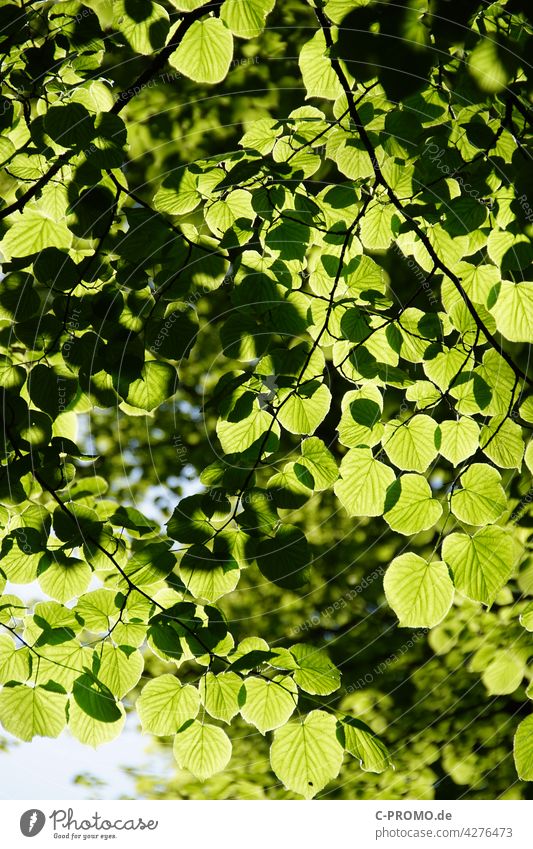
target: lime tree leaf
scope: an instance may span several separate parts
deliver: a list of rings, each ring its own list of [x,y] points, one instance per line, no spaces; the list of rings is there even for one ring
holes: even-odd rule
[[[66,725],[67,719],[66,713],[67,699],[65,694],[48,689],[44,686],[31,687],[23,684],[11,687],[3,687],[0,693],[0,721],[5,730],[21,740],[30,741],[36,736],[50,737],[54,738],[58,737]]]
[[[282,587],[295,589],[306,583],[309,577],[309,567],[311,560],[311,555],[306,537],[299,528],[283,523],[277,530],[275,536],[261,541],[258,546],[256,556],[258,565],[261,572],[268,580]]]
[[[170,1],[174,7],[181,11],[189,12],[197,9],[206,4],[209,0],[170,0]]]
[[[71,699],[69,705],[69,718],[68,727],[73,737],[83,744],[96,748],[103,744],[111,741],[120,735],[123,729],[126,718],[125,711],[121,703],[110,702],[113,707],[113,717],[106,721],[97,718],[93,715],[88,714],[75,699]]]
[[[313,489],[316,491],[322,491],[328,489],[337,479],[339,474],[336,462],[333,456],[320,438],[316,437],[311,437],[302,441],[301,446],[301,452],[302,456],[298,461],[298,466],[302,466],[310,472],[313,479]]]
[[[250,415],[240,421],[230,421],[218,420],[216,429],[223,451],[228,454],[243,452],[264,435],[269,430],[274,438],[279,436],[280,430],[279,425],[273,419],[271,414],[265,410],[254,407]],[[268,437],[266,446],[268,449]]]
[[[297,394],[290,390],[283,390],[279,393],[280,401],[278,420],[283,427],[291,433],[300,434],[312,434],[323,420],[329,411],[331,400],[331,392],[325,384],[321,384],[308,394],[301,388]]]
[[[391,764],[390,755],[385,745],[372,731],[365,723],[353,718],[347,718],[342,722],[341,727],[345,749],[359,760],[361,768],[365,771],[377,773],[383,773]]]
[[[457,518],[466,523],[473,525],[483,525],[495,522],[506,508],[507,502],[504,490],[501,484],[501,476],[497,470],[485,464],[473,464],[460,478],[461,489],[456,489],[451,496],[451,510]]]
[[[174,756],[180,768],[186,769],[194,775],[198,780],[203,781],[224,769],[231,758],[232,748],[230,740],[223,729],[194,720],[191,724],[187,725],[177,733],[174,739],[173,750]]]
[[[400,533],[407,535],[415,534],[433,526],[442,515],[442,505],[432,497],[432,492],[430,486],[424,477],[416,474],[405,474],[392,483],[388,489],[386,495],[384,517],[391,528]]]
[[[104,632],[109,630],[118,618],[120,611],[120,596],[116,591],[102,588],[87,593],[80,598],[76,606],[75,611],[87,629],[94,632]]]
[[[67,557],[60,552],[55,552],[52,559],[45,562],[45,569],[39,569],[38,579],[41,589],[50,597],[62,603],[66,602],[83,594],[87,589],[91,580],[92,572],[90,567],[85,561],[78,558]]]
[[[318,31],[301,49],[298,62],[302,75],[303,82],[307,92],[306,99],[313,97],[322,97],[333,101],[343,93],[340,83],[332,67],[326,51],[325,37],[322,31]]]
[[[197,188],[197,176],[188,170],[178,170],[164,180],[163,184],[156,193],[153,200],[154,207],[159,211],[172,215],[183,215],[192,211],[199,205],[201,198]]]
[[[213,84],[221,82],[227,75],[233,55],[233,38],[230,29],[218,18],[211,18],[195,21],[186,33],[177,49],[169,59],[169,63],[180,72],[196,82]]]
[[[207,547],[200,545],[192,545],[184,555],[180,564],[180,572],[182,579],[190,593],[196,598],[211,602],[215,602],[222,596],[234,590],[239,580],[241,574],[239,568],[232,568],[232,564],[224,565],[219,565],[218,560]]]
[[[505,280],[501,282],[501,287],[495,303],[490,310],[496,321],[497,328],[508,340],[516,342],[531,342],[531,336],[533,324],[533,286],[530,282],[516,283]]]
[[[173,674],[163,674],[148,682],[143,689],[136,703],[136,708],[144,731],[160,736],[175,734],[184,723],[195,718],[198,712],[200,701],[198,689],[190,684],[183,685]]]
[[[221,8],[221,18],[235,35],[246,39],[258,37],[264,28],[267,16],[272,10],[275,4],[275,0],[240,0],[225,0]]]
[[[521,405],[519,410],[521,418],[529,423],[533,423],[533,395],[531,395],[525,399]]]
[[[497,415],[492,418],[489,423],[481,427],[480,446],[486,456],[501,468],[519,468],[522,462],[524,451],[524,445],[521,428],[518,424],[512,421],[504,415]]]
[[[270,751],[270,762],[275,775],[282,781],[285,787],[309,799],[313,798],[326,784],[337,776],[342,765],[343,751],[336,734],[336,721],[333,716],[321,710],[313,710],[305,718],[291,721],[286,725],[274,732],[274,738]]]
[[[370,448],[363,447],[350,449],[341,461],[340,472],[341,480],[336,482],[334,488],[335,493],[350,516],[378,516],[383,514],[385,508],[386,494],[388,487],[395,481],[395,475],[392,469],[374,458]]]
[[[464,369],[469,357],[464,351],[457,347],[448,350],[444,350],[432,358],[424,361],[423,367],[427,377],[437,385],[441,391],[445,391],[456,378],[460,370]]]
[[[526,662],[511,651],[506,651],[502,650],[497,652],[486,668],[482,671],[482,680],[487,690],[489,695],[504,695],[512,693],[520,686],[525,673]]]
[[[361,224],[361,240],[366,248],[370,250],[383,249],[387,249],[392,241],[393,235],[393,220],[397,214],[394,207],[390,204],[379,202],[375,202],[369,209],[368,213],[363,218]]]
[[[497,41],[492,37],[485,37],[479,41],[468,57],[468,68],[471,75],[482,90],[493,94],[502,91],[507,85],[510,75]]]
[[[480,432],[479,427],[474,420],[466,417],[461,417],[456,420],[447,420],[439,424],[441,442],[439,450],[441,455],[445,457],[452,465],[457,466],[475,452],[479,446],[479,436]]]
[[[164,45],[169,28],[169,17],[167,11],[160,4],[153,2],[147,3],[141,0],[115,0],[114,7],[115,23],[119,28],[124,37],[135,52],[147,55],[160,48]]]
[[[533,632],[533,602],[529,602],[526,606],[520,615],[519,620],[522,626],[529,632]]]
[[[342,415],[338,426],[339,440],[342,444],[348,447],[366,446],[371,447],[379,442],[383,434],[383,426],[380,421],[383,408],[383,399],[378,387],[368,384],[360,389],[346,393],[342,401]]]
[[[512,538],[505,529],[494,526],[479,530],[472,537],[462,533],[453,533],[445,538],[442,548],[442,557],[452,570],[455,587],[461,593],[471,599],[490,606],[498,593],[509,579],[515,563],[516,553]]]
[[[118,698],[125,696],[139,682],[144,666],[144,660],[141,651],[128,649],[120,646],[113,646],[109,643],[105,643],[97,653],[99,664],[98,676],[101,683],[106,687]]]
[[[176,370],[170,364],[148,360],[144,365],[141,372],[141,377],[128,384],[125,380],[119,388],[119,393],[130,406],[149,412],[153,410],[175,393],[177,380]]]
[[[519,778],[524,781],[529,781],[533,780],[533,715],[526,717],[518,726],[514,739],[513,749],[515,765]]]
[[[39,646],[39,665],[32,664],[32,669],[36,683],[51,682],[62,687],[68,692],[72,691],[74,682],[83,672],[83,667],[90,668],[92,657],[92,649],[81,645],[77,640],[62,640],[56,644]]]
[[[302,643],[291,647],[290,652],[297,662],[298,667],[294,674],[294,680],[301,689],[313,695],[328,695],[340,688],[340,672],[324,651]]]
[[[39,566],[42,560],[47,561],[47,556],[42,549],[42,544],[37,531],[33,529],[16,529],[12,534],[4,538],[1,549],[1,567],[7,579],[14,584],[28,584],[33,582],[37,577]]]
[[[65,224],[55,221],[38,211],[27,207],[17,216],[12,226],[3,238],[2,243],[2,252],[5,258],[9,260],[14,257],[25,257],[51,247],[62,248],[69,248],[72,241],[72,234]]]
[[[527,445],[524,457],[525,462],[528,469],[533,475],[533,441],[529,441]]]
[[[216,675],[210,672],[203,676],[200,682],[200,697],[205,708],[212,717],[228,723],[240,711],[239,694],[243,685],[242,678],[232,671],[220,673]]]
[[[22,682],[27,680],[30,674],[29,655],[27,647],[17,648],[14,641],[11,636],[4,634],[0,636],[0,683],[4,684],[11,681]]]
[[[270,680],[254,677],[248,678],[244,683],[245,700],[241,710],[241,714],[245,721],[255,726],[263,735],[267,732],[285,725],[294,711],[297,703],[297,687],[291,677],[279,675]]]
[[[427,415],[416,415],[405,423],[394,420],[386,423],[382,444],[391,462],[399,468],[409,471],[425,472],[437,454],[436,434],[437,428],[437,423]]]
[[[453,601],[454,589],[446,564],[441,561],[430,562],[413,553],[407,553],[394,558],[385,574],[384,588],[387,601],[398,617],[400,627],[418,627],[431,628],[438,624],[447,614]]]
[[[211,538],[214,532],[214,528],[206,512],[206,501],[202,495],[198,494],[181,499],[174,511],[171,518],[167,524],[167,530],[170,537],[183,543],[201,543]]]

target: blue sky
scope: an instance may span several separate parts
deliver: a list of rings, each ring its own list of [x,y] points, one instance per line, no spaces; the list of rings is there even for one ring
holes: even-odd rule
[[[168,760],[160,753],[149,752],[151,738],[138,732],[136,716],[131,716],[120,737],[96,750],[81,744],[70,736],[67,730],[57,739],[35,737],[31,743],[23,743],[7,734],[2,735],[9,741],[7,752],[0,751],[0,795],[2,799],[50,800],[89,799],[93,798],[114,799],[124,797],[139,798],[134,786],[134,780],[124,772],[123,767],[133,767],[152,774],[159,774],[163,771],[168,772]],[[80,773],[89,773],[105,782],[103,786],[92,788],[73,783],[73,779]]]

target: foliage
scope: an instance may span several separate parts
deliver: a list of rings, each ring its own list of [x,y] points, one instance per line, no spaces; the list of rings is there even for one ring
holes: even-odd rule
[[[143,729],[170,745],[180,771],[151,795],[265,798],[325,795],[405,798],[527,796],[533,775],[531,726],[532,568],[528,557],[532,408],[527,364],[533,314],[530,111],[532,26],[524,2],[485,3],[232,0],[5,2],[0,10],[2,70],[0,364],[3,422],[1,479],[0,723],[21,740],[69,733],[95,747],[120,735],[128,711],[136,710]]]

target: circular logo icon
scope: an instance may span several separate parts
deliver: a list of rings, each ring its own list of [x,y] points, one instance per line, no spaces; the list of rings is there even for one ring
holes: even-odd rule
[[[33,837],[40,833],[44,826],[46,821],[46,816],[41,810],[35,809],[30,809],[23,813],[20,819],[20,829],[23,835],[27,837]]]

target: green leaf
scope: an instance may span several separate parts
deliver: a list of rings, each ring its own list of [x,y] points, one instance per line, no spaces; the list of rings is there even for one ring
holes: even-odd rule
[[[406,535],[414,534],[432,527],[442,515],[442,505],[433,498],[431,489],[427,481],[422,476],[414,474],[405,474],[396,480],[387,490],[385,505],[384,517],[392,529]]]
[[[38,578],[41,589],[50,597],[62,603],[69,601],[74,598],[82,595],[87,589],[91,580],[92,570],[86,562],[77,558],[67,557],[61,552],[55,552],[51,560],[45,564],[46,568],[39,570]]]
[[[514,739],[513,752],[514,750],[514,759],[518,776],[522,781],[529,781],[533,780],[533,715],[523,720],[518,726]]]
[[[274,732],[274,738],[270,751],[270,760],[273,771],[287,788],[310,800],[338,775],[343,759],[343,750],[337,738],[335,717],[321,710],[314,710],[302,719],[295,720]]]
[[[437,424],[431,417],[424,415],[416,415],[404,424],[396,420],[386,423],[382,444],[391,462],[399,468],[410,471],[425,472],[437,454],[436,436]]]
[[[213,537],[214,529],[206,512],[207,501],[203,495],[193,495],[180,500],[167,524],[167,529],[169,536],[183,543],[202,543]]]
[[[520,615],[519,619],[522,626],[529,632],[533,632],[533,602],[529,602],[526,606]]]
[[[66,710],[67,704],[67,698],[65,694],[48,689],[42,686],[31,687],[21,684],[13,687],[3,687],[0,693],[0,721],[5,729],[20,740],[29,741],[36,736],[50,737],[55,738],[60,735],[67,722]]]
[[[500,333],[509,340],[515,342],[531,342],[531,329],[533,325],[533,287],[530,282],[516,283],[505,280],[500,283],[500,288],[495,304],[489,308],[496,321],[496,325]]]
[[[479,601],[486,605],[491,605],[498,593],[506,583],[513,569],[516,557],[516,550],[514,542],[505,529],[493,526],[479,530],[472,536],[460,533],[453,533],[445,538],[442,548],[442,557],[452,570],[454,583],[458,591],[475,601]]]
[[[118,390],[128,405],[150,412],[156,408],[175,393],[177,388],[177,376],[175,368],[167,363],[151,361],[147,361],[142,368],[141,377],[131,382],[121,379]]]
[[[479,445],[479,436],[480,432],[479,427],[474,420],[466,417],[461,417],[456,420],[448,420],[439,424],[441,442],[439,448],[440,454],[446,458],[452,465],[457,466],[471,455],[475,453]]]
[[[142,0],[115,0],[114,5],[115,26],[117,26],[134,51],[148,56],[164,45],[169,28],[169,19],[168,14],[164,7],[152,0],[148,4]]]
[[[75,396],[78,390],[78,382],[67,368],[50,367],[39,363],[31,369],[28,380],[28,388],[30,397],[35,405],[55,419],[62,412],[66,409]]]
[[[230,29],[218,18],[209,17],[205,19],[196,21],[189,28],[177,49],[169,58],[169,63],[180,72],[196,82],[213,84],[221,82],[227,75],[233,55],[233,38]]]
[[[502,468],[520,468],[524,453],[524,445],[521,427],[504,415],[498,415],[490,419],[489,423],[482,427],[479,442],[484,454],[498,466]]]
[[[156,584],[165,579],[171,574],[176,564],[176,555],[168,549],[170,544],[166,541],[146,544],[139,550],[134,551],[124,569],[125,575],[138,586],[148,586]]]
[[[140,651],[128,649],[120,646],[114,646],[109,643],[104,643],[96,653],[99,661],[98,679],[117,698],[123,698],[140,680],[144,667],[144,660]]]
[[[144,687],[136,703],[136,708],[144,731],[160,736],[175,734],[185,722],[195,718],[199,710],[200,700],[198,689],[190,684],[183,685],[173,674],[162,674],[148,682]]]
[[[370,448],[352,448],[342,460],[340,468],[340,480],[334,486],[335,493],[350,516],[378,516],[384,514],[387,489],[395,481],[395,475],[392,469],[374,458]]]
[[[66,148],[81,149],[88,148],[95,133],[94,119],[83,105],[76,103],[70,103],[63,106],[51,106],[46,113],[44,123],[47,134],[57,143]]]
[[[301,388],[296,394],[290,389],[280,391],[279,396],[280,400],[278,420],[283,427],[291,433],[300,434],[312,434],[327,415],[331,401],[331,394],[327,386],[321,383],[318,387],[312,386]]]
[[[232,748],[230,740],[223,729],[194,720],[191,724],[179,731],[174,738],[173,750],[175,758],[180,768],[189,770],[199,781],[204,781],[225,768],[231,758]]]
[[[492,94],[505,90],[510,77],[510,71],[507,66],[507,57],[494,37],[485,37],[478,42],[468,57],[468,70],[481,89]]]
[[[243,685],[242,678],[234,672],[224,672],[216,675],[208,671],[200,681],[200,697],[205,708],[211,716],[227,723],[238,713],[240,708],[239,699],[239,694]]]
[[[170,0],[170,1],[174,7],[181,11],[189,12],[197,9],[206,4],[209,0]]]
[[[122,703],[113,702],[115,719],[107,721],[103,721],[87,713],[75,699],[71,699],[69,706],[69,721],[68,726],[73,737],[83,744],[96,748],[103,744],[111,741],[120,735],[125,724],[126,716]]]
[[[301,49],[298,61],[307,95],[306,99],[313,97],[321,97],[334,100],[342,94],[342,88],[329,59],[327,55],[325,39],[323,32],[319,30]]]
[[[275,0],[240,0],[226,0],[222,5],[220,15],[222,19],[232,32],[236,36],[248,39],[255,38],[260,35],[265,26],[267,16],[274,8]]]
[[[301,452],[302,456],[298,461],[298,467],[302,466],[309,471],[313,479],[313,489],[316,491],[322,491],[330,488],[333,483],[338,479],[339,474],[336,462],[333,456],[320,438],[316,437],[311,437],[302,441],[301,446]]]
[[[520,686],[526,670],[526,662],[516,654],[511,651],[497,651],[490,662],[482,672],[482,680],[490,696],[511,694]]]
[[[417,627],[432,628],[444,619],[452,604],[454,593],[454,586],[449,576],[446,564],[441,561],[430,562],[413,553],[407,553],[396,557],[391,563],[384,577],[384,588],[387,601],[398,617],[400,627]]]
[[[29,650],[25,647],[17,648],[11,636],[3,633],[0,637],[0,683],[5,684],[11,681],[22,682],[26,681],[30,675],[29,654]]]
[[[80,618],[87,629],[94,632],[107,632],[118,618],[120,611],[120,597],[117,591],[101,588],[87,593],[80,598],[76,606],[75,611]]]
[[[249,678],[244,682],[245,701],[241,708],[241,714],[245,721],[255,726],[263,736],[267,732],[285,725],[295,709],[297,701],[297,688],[291,677],[279,675],[270,680],[253,677]]]
[[[279,586],[291,589],[299,588],[308,581],[311,556],[306,537],[297,527],[283,523],[277,530],[273,538],[261,540],[257,548],[256,557],[259,568],[266,578]]]
[[[365,771],[377,773],[383,773],[391,764],[391,759],[387,748],[365,723],[352,718],[347,718],[341,725],[345,749],[355,757],[359,759],[361,768]]]
[[[162,185],[156,193],[153,200],[154,206],[158,211],[173,215],[183,215],[192,211],[199,205],[201,198],[197,188],[197,176],[190,171],[186,169],[172,174],[164,180]]]
[[[46,556],[43,550],[42,542],[38,533],[35,529],[28,529],[18,528],[10,535],[3,538],[1,550],[1,567],[8,580],[15,584],[28,584],[33,582],[37,577],[39,565],[44,558],[46,562]]]
[[[13,224],[4,237],[2,243],[2,253],[7,260],[16,257],[23,257],[37,253],[49,247],[64,248],[69,248],[72,241],[72,234],[64,223],[58,223],[40,212],[27,206],[22,213],[18,214]]]
[[[451,497],[451,509],[455,516],[462,521],[472,525],[483,525],[495,522],[506,508],[507,502],[504,490],[501,484],[501,477],[497,470],[487,465],[475,463],[460,477],[461,489],[455,489]]]
[[[180,575],[189,592],[197,599],[202,599],[208,602],[215,602],[222,596],[234,590],[240,578],[240,570],[229,565],[219,565],[218,560],[204,545],[192,545],[183,557],[180,564]]]
[[[383,426],[380,421],[383,408],[383,399],[378,387],[368,384],[360,389],[346,393],[342,401],[342,414],[338,429],[340,442],[347,447],[367,446],[372,447],[380,441],[383,434]]]
[[[216,430],[224,453],[229,454],[243,452],[263,437],[267,439],[264,450],[268,450],[269,442],[269,437],[264,437],[267,432],[271,434],[270,439],[276,439],[280,432],[279,426],[270,413],[260,408],[254,407],[250,415],[242,420],[232,421],[218,420]]]
[[[315,695],[328,695],[340,688],[340,672],[328,657],[325,652],[302,643],[291,647],[290,652],[297,662],[298,667],[294,674],[294,680],[298,686],[306,692]]]

